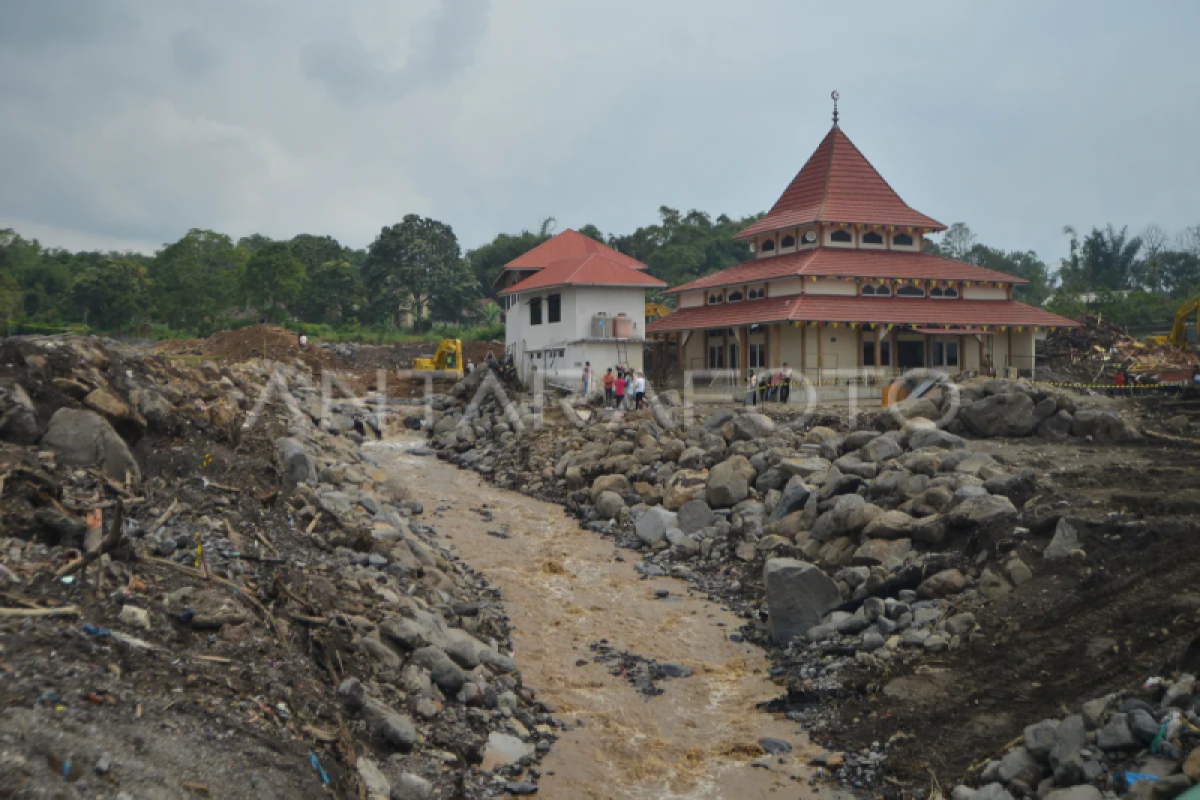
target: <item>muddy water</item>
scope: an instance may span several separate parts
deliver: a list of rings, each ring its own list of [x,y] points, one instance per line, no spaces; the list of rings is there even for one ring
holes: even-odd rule
[[[446,544],[500,589],[512,622],[515,656],[526,683],[555,706],[560,717],[582,721],[583,726],[562,736],[542,765],[539,797],[666,800],[813,796],[806,764],[819,751],[787,720],[757,711],[754,706],[781,693],[767,678],[768,662],[757,648],[728,640],[741,623],[734,615],[688,591],[685,583],[669,578],[643,580],[633,567],[637,554],[617,550],[610,539],[582,529],[558,507],[487,485],[475,474],[391,447],[379,452],[383,465],[405,479],[425,508],[425,522],[435,527]],[[661,661],[680,662],[694,671],[691,677],[661,681],[664,694],[648,699],[606,665],[592,662],[589,645],[604,639],[617,649]],[[786,740],[796,749],[786,756],[765,757],[756,745],[764,735]],[[656,589],[671,592],[667,599],[656,599]],[[511,538],[494,537],[488,531],[501,531]]]

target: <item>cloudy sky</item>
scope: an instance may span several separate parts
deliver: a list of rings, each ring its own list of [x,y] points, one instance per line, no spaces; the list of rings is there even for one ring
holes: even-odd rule
[[[820,2],[769,0],[218,0],[188,3],[153,0],[0,0],[0,224],[58,246],[152,250],[195,227],[283,238],[302,232],[329,234],[350,245],[366,246],[381,228],[414,211],[451,223],[467,248],[554,216],[561,227],[593,224],[614,233],[652,222],[660,205],[740,215],[768,208],[830,126],[830,90],[841,91],[842,127],[911,205],[944,222],[967,221],[989,245],[1035,250],[1052,263],[1066,251],[1062,225],[1158,224],[1172,232],[1200,222],[1200,3],[1190,0],[1115,3],[1102,0]]]

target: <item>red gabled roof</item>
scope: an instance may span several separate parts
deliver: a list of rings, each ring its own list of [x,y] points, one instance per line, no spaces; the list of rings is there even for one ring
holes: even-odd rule
[[[596,254],[602,255],[613,263],[640,270],[646,269],[646,265],[604,244],[571,229],[566,230],[514,259],[505,265],[504,270],[540,270],[552,264],[566,259]]]
[[[647,326],[647,333],[697,329],[708,329],[787,320],[797,322],[831,322],[886,323],[921,326],[949,325],[970,327],[995,326],[1078,327],[1078,322],[1014,301],[957,300],[922,298],[876,298],[857,296],[817,295],[791,295],[755,301],[701,306],[682,309]]]
[[[1021,284],[1028,283],[1026,279],[931,254],[890,250],[874,250],[823,247],[789,254],[751,260],[668,290],[668,295],[685,291],[751,283],[762,280],[792,276],[815,276],[944,280]]]
[[[820,144],[768,213],[737,235],[737,239],[751,239],[757,234],[819,222],[899,226],[945,230],[943,224],[909,207],[836,124]]]
[[[575,285],[658,288],[665,287],[666,283],[643,272],[615,262],[600,253],[562,260],[548,265],[521,281],[502,290],[499,294],[511,294],[554,286]]]

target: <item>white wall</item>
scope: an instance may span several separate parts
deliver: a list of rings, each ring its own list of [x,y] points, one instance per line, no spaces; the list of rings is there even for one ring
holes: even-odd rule
[[[768,292],[767,297],[776,297],[800,294],[803,286],[803,280],[797,277],[792,277],[769,281]]]
[[[825,295],[835,295],[852,296],[856,295],[858,291],[856,282],[850,281],[822,280],[810,281],[805,284],[805,292],[810,294]]]
[[[705,291],[690,291],[681,293],[677,297],[676,308],[678,309],[701,306],[705,304]]]

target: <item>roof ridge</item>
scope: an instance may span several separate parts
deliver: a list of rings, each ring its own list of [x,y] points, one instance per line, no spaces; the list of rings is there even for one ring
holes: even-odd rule
[[[824,217],[825,207],[829,200],[829,194],[832,177],[834,158],[838,138],[835,132],[840,132],[836,122],[828,135],[832,137],[830,144],[822,190],[821,201],[817,207],[815,215],[818,220]]]

